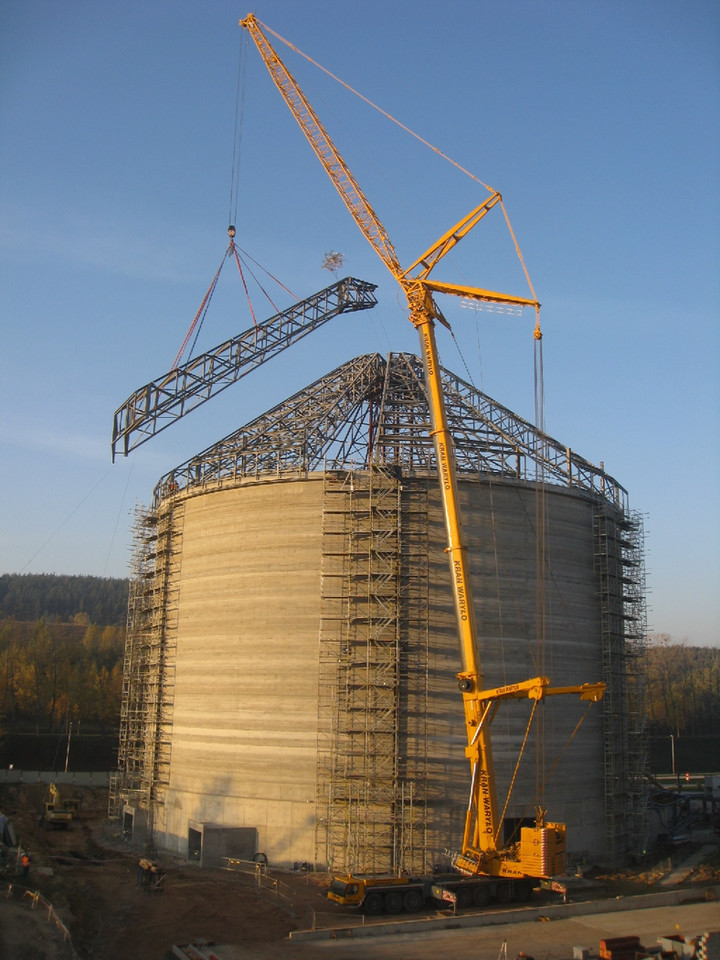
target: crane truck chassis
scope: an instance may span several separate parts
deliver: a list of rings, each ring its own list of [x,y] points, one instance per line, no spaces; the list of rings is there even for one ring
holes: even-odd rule
[[[475,877],[461,877],[456,874],[436,875],[431,878],[413,878],[406,876],[377,878],[348,876],[344,878],[334,877],[326,897],[335,903],[347,906],[356,906],[367,915],[415,913],[427,906],[443,903],[459,908],[482,907],[493,901],[503,904],[514,902],[527,902],[532,897],[533,881],[528,878],[513,879],[483,876]]]

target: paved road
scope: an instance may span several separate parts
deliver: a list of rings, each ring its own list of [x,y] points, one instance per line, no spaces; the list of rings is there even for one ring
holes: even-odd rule
[[[375,937],[359,940],[319,941],[286,945],[284,955],[289,959],[304,960],[311,957],[321,960],[465,960],[498,960],[507,944],[507,959],[514,960],[522,952],[536,960],[572,960],[574,946],[587,947],[591,957],[597,957],[601,938],[637,934],[645,947],[657,946],[658,937],[679,934],[692,937],[709,930],[720,930],[720,902],[703,902],[615,913],[611,912],[545,922],[538,920],[486,927],[418,932],[400,936]]]

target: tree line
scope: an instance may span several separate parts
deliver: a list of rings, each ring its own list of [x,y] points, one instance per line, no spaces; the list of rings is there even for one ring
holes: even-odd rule
[[[0,730],[16,733],[50,734],[68,729],[72,721],[74,730],[88,733],[114,731],[119,725],[125,629],[116,625],[103,626],[82,622],[88,615],[80,614],[80,622],[70,624],[48,623],[41,619],[34,622],[0,621]]]
[[[720,731],[720,647],[694,647],[674,642],[666,633],[652,636],[648,649],[647,669],[648,719],[651,732],[653,736],[702,736]]]
[[[47,623],[70,622],[79,615],[85,615],[89,623],[117,626],[125,626],[128,600],[128,579],[72,575],[28,574],[6,574],[0,576],[0,619],[13,619],[26,622],[33,622],[42,619]]]
[[[119,725],[128,581],[95,577],[38,575],[0,575],[0,730],[21,733],[53,733],[66,729],[71,721],[88,733],[116,730]],[[651,636],[647,651],[647,707],[648,731],[652,737],[705,735],[720,729],[720,647],[694,647],[673,641],[667,634]]]

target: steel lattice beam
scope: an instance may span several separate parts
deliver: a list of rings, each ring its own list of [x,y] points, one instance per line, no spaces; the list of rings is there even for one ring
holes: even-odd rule
[[[374,293],[376,285],[352,278],[346,278],[182,365],[135,391],[114,414],[112,448],[113,461],[118,450],[125,455],[266,361],[338,314],[374,307],[377,303]]]

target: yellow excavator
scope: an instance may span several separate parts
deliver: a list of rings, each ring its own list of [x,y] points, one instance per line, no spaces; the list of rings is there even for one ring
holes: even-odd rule
[[[537,315],[540,305],[537,300],[480,288],[449,283],[430,277],[437,264],[503,199],[496,191],[452,227],[408,267],[402,268],[387,232],[299,86],[267,39],[269,28],[250,15],[239,22],[250,34],[274,82],[362,233],[405,293],[410,321],[418,331],[444,517],[461,663],[457,678],[463,703],[471,781],[462,843],[451,861],[458,879],[441,883],[407,877],[334,877],[327,897],[338,903],[362,906],[367,913],[415,911],[430,897],[462,905],[481,904],[491,897],[504,901],[528,898],[535,882],[565,873],[565,824],[546,822],[543,810],[538,810],[535,825],[522,827],[519,841],[503,848],[499,843],[502,820],[499,816],[489,728],[502,702],[526,698],[532,702],[532,715],[545,697],[574,694],[587,701],[600,701],[606,686],[601,682],[574,686],[552,687],[548,678],[540,676],[498,688],[486,689],[477,648],[475,615],[467,549],[463,540],[458,501],[454,448],[447,421],[435,335],[435,321],[448,326],[434,298],[437,293],[458,296],[474,301],[535,309]]]
[[[60,829],[67,829],[72,821],[73,817],[73,810],[63,803],[60,793],[55,783],[50,783],[48,790],[48,798],[44,803],[43,811],[41,819],[42,826]]]

